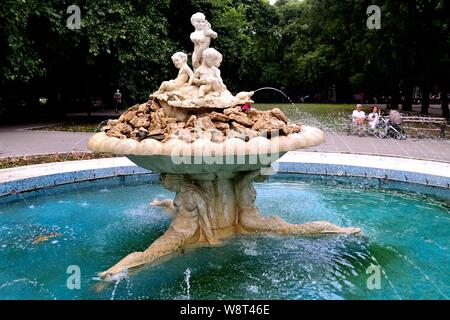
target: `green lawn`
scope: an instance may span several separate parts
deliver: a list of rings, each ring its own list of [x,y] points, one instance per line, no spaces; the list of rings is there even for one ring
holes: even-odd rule
[[[276,107],[282,110],[289,108],[294,108],[301,111],[320,116],[320,115],[334,113],[340,113],[344,112],[350,114],[355,108],[356,104],[312,104],[298,103],[293,105],[288,103],[280,104],[272,103],[274,104],[268,104],[256,103],[254,106],[262,110],[267,110]],[[364,107],[361,109],[365,112],[370,112],[370,107]]]
[[[339,132],[343,132],[347,130],[350,115],[355,108],[355,104],[306,104],[300,103],[294,104],[277,104],[254,104],[255,107],[261,110],[268,110],[276,107],[281,109],[292,121],[299,121],[306,124],[317,126],[321,128]],[[370,113],[370,107],[363,107],[362,110],[367,113]]]
[[[299,121],[305,124],[315,126],[325,130],[336,132],[346,132],[350,121],[349,117],[355,108],[355,104],[299,104],[294,105],[290,104],[255,104],[254,106],[261,110],[267,110],[276,107],[281,109],[292,121]],[[403,127],[409,137],[432,138],[439,137],[439,125],[427,124],[425,125],[418,123],[416,124],[403,125]],[[361,109],[367,114],[371,112],[371,108],[366,106]],[[450,137],[450,126],[447,126],[445,137]],[[420,128],[425,128],[428,130],[420,130]],[[429,129],[435,129],[433,131]]]

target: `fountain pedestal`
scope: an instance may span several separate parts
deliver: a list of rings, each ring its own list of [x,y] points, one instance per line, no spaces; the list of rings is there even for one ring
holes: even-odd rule
[[[191,178],[194,185],[198,185],[205,199],[209,216],[212,233],[215,239],[222,239],[238,232],[238,219],[236,209],[235,181],[237,174],[235,173],[228,173],[224,174],[218,175],[213,174],[209,175],[204,175],[188,176]]]

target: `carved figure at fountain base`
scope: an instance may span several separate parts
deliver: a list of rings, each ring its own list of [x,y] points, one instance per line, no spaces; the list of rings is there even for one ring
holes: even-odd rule
[[[265,177],[260,176],[260,170],[256,171],[218,174],[202,175],[161,174],[160,180],[163,186],[176,193],[175,200],[154,200],[154,204],[162,207],[174,214],[174,219],[165,233],[144,251],[131,253],[111,268],[99,274],[105,279],[129,269],[154,262],[158,259],[176,252],[187,246],[198,244],[202,245],[219,245],[224,238],[241,233],[255,233],[259,232],[308,236],[343,233],[348,234],[360,233],[360,228],[344,228],[324,221],[310,222],[302,224],[291,224],[276,216],[263,216],[255,206],[256,192],[252,180]]]

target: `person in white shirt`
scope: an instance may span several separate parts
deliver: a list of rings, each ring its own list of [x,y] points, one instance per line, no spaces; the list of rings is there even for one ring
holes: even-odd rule
[[[361,110],[362,105],[361,104],[357,104],[356,106],[356,110],[353,111],[352,116],[352,123],[354,127],[356,127],[355,133],[358,132],[358,135],[361,136],[364,134],[364,130],[363,125],[364,125],[365,115],[364,111]]]
[[[375,129],[380,117],[379,111],[377,106],[373,106],[375,107],[372,107],[372,111],[368,116],[368,122],[370,129],[375,130]]]

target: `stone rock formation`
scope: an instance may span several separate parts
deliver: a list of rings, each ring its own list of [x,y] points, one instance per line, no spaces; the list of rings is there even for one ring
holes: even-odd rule
[[[267,111],[261,111],[254,108],[243,111],[239,105],[231,108],[216,111],[197,117],[197,114],[186,113],[182,119],[180,120],[165,113],[164,108],[162,108],[156,98],[150,101],[130,108],[121,115],[118,120],[109,120],[105,126],[100,129],[105,132],[107,136],[122,139],[132,139],[139,142],[146,139],[153,139],[164,142],[170,139],[178,138],[182,140],[186,140],[186,135],[188,131],[192,133],[197,131],[197,136],[205,136],[204,132],[217,129],[225,136],[236,137],[246,140],[242,134],[246,132],[248,137],[256,137],[258,136],[267,137],[268,132],[275,131],[281,136],[287,136],[292,133],[297,133],[301,132],[302,124],[290,122],[281,110],[277,108]],[[192,143],[195,139],[193,135],[193,139],[188,139]]]

